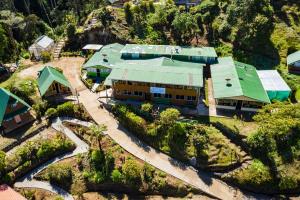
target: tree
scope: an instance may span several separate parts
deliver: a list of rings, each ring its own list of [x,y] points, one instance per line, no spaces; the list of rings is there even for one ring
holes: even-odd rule
[[[195,19],[194,16],[189,13],[178,13],[172,23],[172,32],[175,40],[179,43],[189,43],[191,39],[193,39],[197,30],[197,24]]]
[[[127,183],[133,184],[135,185],[140,183],[141,181],[141,168],[136,161],[130,158],[127,158],[125,162],[122,167],[122,173],[124,176],[126,184]]]
[[[160,113],[160,122],[162,125],[169,126],[173,125],[179,118],[180,114],[180,113],[177,109],[173,108],[169,108],[164,111]]]
[[[123,176],[122,178],[122,174],[118,169],[114,169],[112,172],[111,177],[112,181],[116,183],[118,183],[122,182]]]
[[[128,2],[127,1],[124,5],[124,9],[126,22],[130,25],[133,23],[133,14],[131,10],[131,4]]]
[[[96,138],[98,142],[98,146],[100,150],[101,148],[101,140],[104,134],[104,130],[105,132],[107,129],[107,127],[106,126],[102,124],[103,125],[97,125],[93,124],[90,128],[91,129],[91,133],[92,137]]]
[[[4,58],[5,59],[7,51],[6,53],[6,49],[8,48],[8,38],[5,31],[0,23],[0,63],[3,62]]]

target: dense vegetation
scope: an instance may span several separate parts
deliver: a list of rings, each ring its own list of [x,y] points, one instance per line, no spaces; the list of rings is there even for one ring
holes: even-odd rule
[[[291,105],[293,104],[276,103],[276,104],[266,106],[253,118],[259,127],[247,136],[247,144],[253,157],[258,158],[250,166],[249,168],[242,170],[233,176],[225,179],[233,181],[233,182],[249,189],[262,191],[263,192],[271,192],[278,191],[291,192],[300,191],[298,168],[299,170],[300,140],[299,134],[300,130],[300,104]]]
[[[42,163],[56,156],[69,151],[74,150],[75,146],[72,142],[61,135],[57,134],[51,138],[45,139],[41,139],[27,142],[16,150],[17,151],[9,156],[6,156],[5,153],[0,151],[0,159],[1,163],[0,168],[0,183],[13,183],[16,179],[21,177],[41,163]]]
[[[171,108],[164,110],[157,115],[152,106],[149,102],[141,105],[141,109],[136,109],[132,107],[128,107],[121,105],[117,105],[112,109],[115,115],[123,125],[138,137],[150,144],[152,146],[174,157],[179,160],[186,162],[190,162],[194,165],[201,168],[213,170],[223,170],[228,167],[242,162],[242,158],[239,150],[236,146],[231,144],[222,134],[222,133],[215,128],[204,124],[200,124],[182,120],[180,118],[180,113],[177,109]]]
[[[80,137],[91,145],[91,151],[87,154],[79,155],[75,158],[68,161],[68,160],[52,165],[45,171],[38,175],[38,179],[48,180],[53,183],[58,185],[75,195],[81,195],[85,192],[90,191],[114,191],[135,194],[143,193],[146,194],[161,194],[173,196],[184,195],[194,190],[181,183],[177,180],[158,170],[152,166],[141,161],[133,157],[110,139],[109,137],[103,135],[101,136],[96,136],[95,131],[97,132],[95,125],[89,128],[66,122],[64,124],[75,132]],[[101,133],[102,128],[98,127]]]

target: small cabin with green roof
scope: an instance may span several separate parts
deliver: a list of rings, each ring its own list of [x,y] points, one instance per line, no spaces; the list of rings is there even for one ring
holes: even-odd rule
[[[293,53],[289,55],[288,55],[287,59],[287,63],[288,67],[290,73],[300,74],[300,50],[298,51]]]
[[[256,70],[254,66],[235,61],[230,57],[223,58],[219,58],[218,61],[219,63],[211,66],[211,76],[213,89],[213,93],[216,103],[217,109],[242,110],[240,111],[256,111],[264,105],[270,103],[270,101]]]
[[[98,51],[83,65],[83,69],[87,71],[87,75],[89,78],[100,79],[104,79],[110,74],[111,70],[115,63],[122,61],[121,56],[121,52],[120,54],[121,49],[125,46],[117,43],[113,43],[113,44],[106,45],[101,48],[100,51]]]
[[[56,69],[52,67],[48,66],[46,66],[39,72],[38,77],[38,86],[39,92],[41,96],[46,98],[51,97],[58,97],[70,95],[72,94],[72,90],[71,86],[69,82],[63,74],[63,73]]]
[[[8,133],[28,123],[33,121],[34,119],[33,115],[30,112],[31,107],[24,101],[4,88],[0,88],[0,128],[1,126],[0,132]]]

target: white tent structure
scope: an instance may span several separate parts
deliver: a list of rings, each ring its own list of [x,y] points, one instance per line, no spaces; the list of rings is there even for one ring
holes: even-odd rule
[[[37,60],[39,60],[41,57],[41,53],[44,51],[52,51],[53,47],[54,49],[55,44],[54,40],[48,37],[49,36],[42,35],[44,36],[40,36],[29,48],[29,52],[34,55]]]
[[[270,100],[275,100],[282,101],[287,100],[291,92],[291,90],[287,84],[276,70],[258,70],[257,72],[260,79],[262,83],[264,88],[268,95]]]

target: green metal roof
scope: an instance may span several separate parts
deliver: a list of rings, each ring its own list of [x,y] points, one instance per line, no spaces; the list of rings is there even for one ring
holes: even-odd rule
[[[300,50],[298,51],[293,53],[289,55],[288,54],[287,60],[287,64],[290,65],[298,61],[300,61]]]
[[[43,96],[49,88],[54,81],[55,81],[67,87],[71,88],[70,84],[66,78],[62,73],[58,71],[54,68],[49,66],[45,66],[40,72],[40,74],[38,78],[38,86],[41,96]]]
[[[185,62],[173,60],[169,58],[162,57],[160,58],[151,59],[145,60],[133,60],[121,62],[116,64],[111,73],[107,78],[105,82],[108,86],[109,80],[122,80],[131,81],[152,83],[165,84],[177,85],[199,87],[203,87],[203,65],[198,63]]]
[[[130,53],[130,54],[134,53],[145,54],[152,54],[164,56],[171,55],[194,56],[213,57],[217,57],[217,55],[214,48],[212,47],[188,47],[182,46],[162,45],[153,45],[133,44],[126,44],[124,48],[121,51],[122,54]]]
[[[247,97],[256,101],[264,102],[267,103],[271,103],[266,92],[264,89],[256,70],[254,66],[235,61],[230,57],[223,58],[218,58],[219,63],[211,66],[211,74],[213,86],[213,91],[215,99],[224,98],[231,98],[243,96]]]
[[[31,108],[27,103],[18,97],[7,90],[3,88],[0,88],[0,125],[1,125],[6,116],[5,115],[6,110],[10,99],[11,98],[15,99],[16,101],[21,103],[27,107],[28,109]]]
[[[113,43],[105,46],[101,48],[101,50],[95,53],[83,66],[83,68],[88,68],[92,67],[103,66],[111,68],[116,62],[120,62],[122,59],[121,60],[121,55],[120,50],[125,46],[117,43]],[[109,62],[105,62],[104,60],[105,59]],[[105,55],[107,56],[102,56]]]

